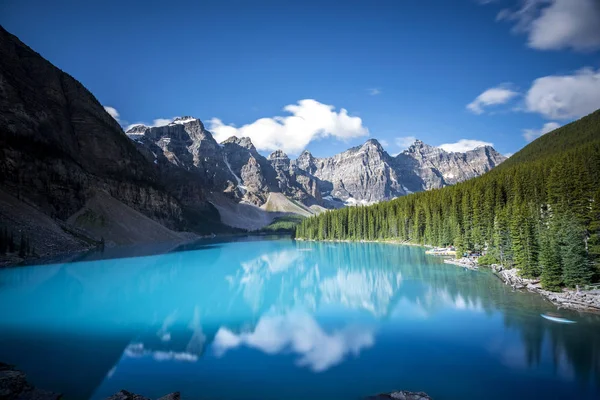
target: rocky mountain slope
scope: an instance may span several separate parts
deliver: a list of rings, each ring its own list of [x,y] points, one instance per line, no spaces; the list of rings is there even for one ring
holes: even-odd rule
[[[156,169],[137,151],[115,120],[108,115],[95,97],[77,81],[54,66],[6,31],[0,28],[0,147],[0,168],[1,184],[6,190],[32,202],[49,215],[65,220],[83,206],[91,191],[105,190],[116,198],[170,226],[174,226],[181,222],[181,209],[176,200],[161,189]]]
[[[270,193],[281,193],[290,199],[308,206],[335,208],[346,205],[368,204],[401,196],[414,192],[442,187],[481,175],[502,162],[506,159],[491,147],[480,147],[464,153],[450,153],[417,140],[410,148],[395,157],[388,154],[377,140],[369,139],[364,144],[328,158],[317,158],[305,150],[297,159],[292,160],[281,150],[275,151],[266,158],[257,151],[249,138],[231,137],[219,145],[205,128],[200,120],[190,117],[182,117],[163,127],[146,127],[138,124],[126,133],[141,147],[152,150],[157,163],[169,163],[183,167],[195,173],[211,191],[223,192],[233,199],[258,206],[265,205]]]
[[[448,152],[440,148],[431,146],[417,140],[406,150],[396,156],[396,165],[402,180],[411,192],[440,188],[470,179],[483,174],[506,160],[506,157],[497,152],[492,146],[482,146],[464,153]]]
[[[88,90],[76,80],[54,66],[0,26],[0,190],[5,194],[0,199],[0,227],[9,230],[11,236],[29,241],[39,256],[54,254],[58,251],[84,249],[104,239],[109,243],[113,237],[109,223],[101,218],[96,218],[97,225],[89,236],[70,224],[69,219],[100,194],[104,198],[111,198],[123,205],[120,210],[131,210],[136,216],[132,221],[152,220],[169,230],[185,230],[207,220],[205,216],[218,213],[207,201],[201,183],[188,178],[188,172],[182,168],[158,168],[144,153],[140,152],[118,124]],[[48,217],[44,222],[47,232],[61,232],[40,237],[37,227],[40,213]],[[157,239],[138,233],[136,241],[150,241]]]

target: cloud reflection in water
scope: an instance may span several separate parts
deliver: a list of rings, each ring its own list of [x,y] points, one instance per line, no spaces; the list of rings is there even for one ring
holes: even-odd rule
[[[167,361],[172,360],[188,362],[196,362],[198,359],[198,355],[186,352],[155,350],[146,349],[143,343],[131,343],[124,351],[124,356],[131,358],[138,358],[147,356],[151,356],[155,361]]]
[[[356,356],[364,349],[371,347],[374,343],[374,333],[372,329],[354,326],[350,326],[328,333],[323,330],[312,316],[304,312],[293,311],[283,315],[264,316],[260,319],[253,332],[235,333],[225,327],[221,327],[216,334],[212,347],[215,354],[219,357],[224,356],[227,351],[243,346],[257,349],[268,354],[276,354],[288,351],[300,355],[297,361],[297,365],[307,367],[316,372],[324,371],[342,361],[347,354],[351,353]]]

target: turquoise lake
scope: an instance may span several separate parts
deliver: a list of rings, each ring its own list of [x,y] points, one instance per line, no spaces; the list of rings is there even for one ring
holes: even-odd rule
[[[0,269],[0,361],[11,363],[27,373],[30,382],[42,388],[63,393],[66,399],[102,399],[123,388],[153,398],[178,390],[184,399],[362,399],[368,395],[397,390],[425,391],[435,399],[465,399],[600,398],[600,315],[558,310],[540,296],[512,290],[487,271],[476,272],[445,264],[418,247],[368,243],[312,243],[282,238],[271,240],[247,238],[229,242],[205,241],[157,255],[143,255],[147,249],[119,249],[91,255],[79,262]],[[577,323],[562,324],[543,319],[540,314],[554,312]]]

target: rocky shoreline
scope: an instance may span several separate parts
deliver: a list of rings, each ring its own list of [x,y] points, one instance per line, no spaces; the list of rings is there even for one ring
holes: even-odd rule
[[[528,279],[519,277],[516,269],[505,269],[499,265],[492,265],[491,268],[495,275],[508,285],[516,289],[526,289],[530,291],[541,295],[560,308],[572,309],[574,310],[592,312],[600,312],[600,290],[587,291],[583,290],[578,291],[574,290],[564,289],[560,292],[553,292],[542,289],[539,280],[533,279]]]
[[[0,362],[0,399],[5,400],[64,400],[62,394],[36,388],[28,382],[25,373],[14,368],[14,366]],[[152,399],[129,392],[125,390],[122,390],[104,400],[150,400]],[[172,392],[156,400],[180,400],[180,392]]]
[[[62,395],[48,391],[39,389],[28,383],[26,378],[26,374],[21,371],[15,369],[14,366],[0,362],[0,399],[11,400],[58,400],[62,399]]]
[[[466,257],[462,257],[464,258],[456,259],[447,259],[449,258],[444,259],[444,263],[458,266],[473,270],[478,270],[479,268],[478,264],[474,261]]]

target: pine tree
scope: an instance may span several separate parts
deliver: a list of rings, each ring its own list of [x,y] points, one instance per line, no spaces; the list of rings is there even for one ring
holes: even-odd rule
[[[527,205],[521,205],[513,208],[513,217],[511,223],[511,233],[512,247],[514,254],[515,263],[521,276],[525,278],[536,278],[540,273],[537,254],[538,252],[538,247],[534,221],[529,213]]]
[[[462,234],[458,234],[455,239],[454,244],[454,245],[456,252],[456,258],[461,258],[467,251],[463,235]]]
[[[497,258],[499,259],[501,265],[508,268],[512,267],[513,261],[512,243],[510,237],[510,232],[507,219],[506,210],[502,209],[496,216],[494,220],[494,228],[493,241]]]
[[[593,266],[596,279],[600,278],[600,189],[597,189],[594,195],[590,209],[590,221],[588,227],[589,238],[587,243],[589,256]]]
[[[540,264],[542,269],[541,278],[540,280],[543,288],[552,291],[560,291],[563,284],[563,269],[559,244],[556,235],[555,228],[552,226],[545,229],[541,241]]]
[[[583,240],[584,234],[583,230],[571,213],[570,213],[565,216],[562,228],[562,236],[561,257],[563,261],[564,269],[564,274],[563,278],[566,285],[570,287],[583,286],[589,284],[592,276],[592,272],[585,248],[585,244]]]

